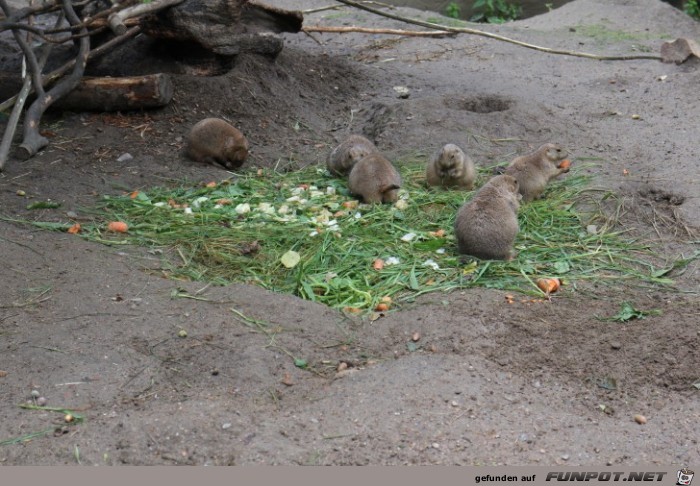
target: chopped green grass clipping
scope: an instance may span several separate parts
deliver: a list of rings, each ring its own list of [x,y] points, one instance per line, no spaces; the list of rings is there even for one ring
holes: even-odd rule
[[[424,165],[407,165],[401,168],[404,183],[398,204],[352,206],[345,179],[332,178],[325,169],[313,167],[283,174],[266,169],[242,173],[213,187],[158,188],[122,196],[108,196],[96,210],[97,222],[83,225],[80,235],[86,239],[111,244],[131,244],[162,249],[169,257],[166,270],[169,276],[225,284],[236,282],[254,284],[276,292],[288,293],[340,309],[348,307],[371,311],[384,296],[390,296],[396,304],[422,294],[478,287],[502,289],[542,296],[534,281],[540,277],[559,276],[570,289],[585,280],[611,284],[633,280],[646,284],[668,285],[673,282],[647,261],[653,252],[648,248],[608,229],[605,224],[592,232],[574,204],[591,197],[583,165],[550,184],[544,199],[522,205],[519,212],[520,230],[515,246],[519,255],[511,262],[459,259],[453,229],[457,209],[475,193],[428,188],[424,182]],[[124,221],[130,226],[127,234],[106,233],[106,221]],[[375,260],[382,259],[384,268],[374,269]],[[67,229],[68,225],[56,225],[54,229]],[[489,176],[481,174],[482,183]]]

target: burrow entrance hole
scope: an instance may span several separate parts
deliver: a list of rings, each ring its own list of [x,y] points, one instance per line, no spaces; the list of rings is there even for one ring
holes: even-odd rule
[[[513,101],[503,97],[494,95],[489,95],[485,96],[463,97],[445,99],[444,102],[447,107],[476,113],[488,113],[505,111],[512,107]]]

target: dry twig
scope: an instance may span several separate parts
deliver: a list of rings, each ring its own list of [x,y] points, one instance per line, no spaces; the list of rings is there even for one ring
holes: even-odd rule
[[[341,33],[353,33],[382,34],[427,37],[437,37],[454,36],[456,33],[445,31],[413,31],[397,29],[378,29],[353,26],[342,27],[322,26],[307,26],[302,28],[302,32],[318,32]]]

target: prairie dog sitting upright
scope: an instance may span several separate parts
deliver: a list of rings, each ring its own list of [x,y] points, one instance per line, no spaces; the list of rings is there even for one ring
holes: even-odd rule
[[[228,169],[235,169],[241,166],[247,158],[249,147],[246,137],[237,129],[222,119],[216,118],[206,118],[195,124],[187,134],[185,152],[188,157],[196,161],[222,165]]]
[[[570,170],[569,165],[564,163],[560,168],[561,163],[568,153],[557,144],[545,143],[534,152],[515,158],[507,167],[504,173],[515,177],[519,184],[519,189],[525,203],[541,197],[548,182],[552,179]]]
[[[337,146],[333,150],[329,155],[327,162],[327,166],[331,174],[338,176],[344,176],[348,175],[354,165],[362,158],[378,151],[375,145],[368,139],[360,135],[355,134],[351,135]]]
[[[513,245],[519,229],[517,214],[521,197],[518,191],[518,181],[510,175],[498,175],[491,179],[477,191],[472,200],[462,206],[457,213],[454,227],[459,253],[473,256],[483,259],[511,260],[516,255]]]
[[[390,161],[377,152],[364,157],[353,166],[348,177],[348,187],[351,193],[362,197],[364,203],[388,203],[397,201],[398,197],[398,190],[400,189],[402,181],[399,173]]]
[[[464,153],[460,147],[454,144],[447,144],[433,154],[426,168],[426,179],[429,186],[439,186],[447,188],[452,187],[456,187],[467,190],[472,190],[476,176],[476,169],[474,163],[470,157]]]

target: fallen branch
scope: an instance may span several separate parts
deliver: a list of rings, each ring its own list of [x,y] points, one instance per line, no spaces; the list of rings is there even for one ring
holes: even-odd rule
[[[27,75],[24,80],[22,88],[18,96],[18,101],[14,106],[6,127],[0,146],[0,170],[1,172],[7,160],[9,154],[10,148],[23,107],[32,89],[33,78]],[[49,43],[42,45],[38,61],[38,70],[42,70],[48,58],[53,46]],[[56,28],[63,20],[63,13],[56,19]]]
[[[455,33],[463,33],[481,36],[514,44],[523,47],[553,54],[565,55],[600,60],[638,60],[642,59],[661,60],[663,57],[656,55],[635,55],[607,56],[575,51],[561,50],[538,46],[484,31],[463,27],[453,27],[435,23],[405,17],[385,12],[356,2],[351,0],[335,0],[341,3],[382,16],[407,23],[434,29],[447,31]]]
[[[334,10],[339,9],[344,7],[337,5],[331,5],[329,6],[315,8],[304,10],[303,9],[302,14],[306,15],[308,14],[320,12],[330,10]]]
[[[73,89],[79,82],[82,77],[87,62],[90,49],[90,38],[86,36],[81,38],[78,53],[74,61],[74,67],[71,75],[61,80],[48,91],[41,94],[31,105],[26,112],[24,120],[24,138],[19,147],[18,157],[25,160],[34,155],[48,144],[48,140],[39,133],[39,121],[46,109],[58,99]],[[70,0],[63,0],[63,10],[66,18],[71,25],[80,24],[80,20],[74,10]],[[41,80],[41,70],[32,66],[31,76],[38,81],[34,81],[35,89],[43,91]],[[87,33],[87,28],[81,28],[82,33]]]
[[[454,36],[455,32],[441,31],[413,31],[397,29],[376,29],[352,26],[344,27],[318,26],[307,26],[302,28],[302,32],[317,32],[340,33],[351,33],[355,32],[359,33],[376,34],[402,35],[406,36],[429,37],[437,37]]]
[[[181,3],[185,0],[156,0],[150,3],[142,3],[124,9],[112,14],[108,18],[108,22],[110,27],[115,34],[120,35],[124,34],[127,30],[126,24],[124,26],[124,21],[129,18],[137,17],[145,14],[155,12]]]

